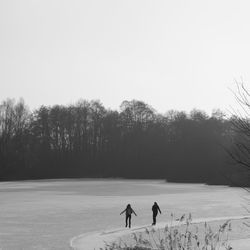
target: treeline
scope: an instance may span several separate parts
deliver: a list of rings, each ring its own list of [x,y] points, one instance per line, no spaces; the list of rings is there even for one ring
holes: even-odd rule
[[[82,177],[113,177],[136,178],[165,178],[169,181],[188,182],[225,183],[224,173],[228,174],[231,170],[229,157],[224,148],[230,148],[234,134],[231,125],[230,119],[225,119],[223,113],[218,110],[214,112],[209,117],[204,111],[194,110],[189,113],[174,111],[170,111],[163,115],[158,113],[150,106],[143,102],[134,100],[130,101],[124,101],[121,105],[119,111],[107,109],[98,101],[91,101],[81,100],[73,105],[64,106],[60,105],[51,106],[42,106],[31,113],[23,100],[16,102],[8,98],[0,104],[0,176],[1,180],[18,179]]]

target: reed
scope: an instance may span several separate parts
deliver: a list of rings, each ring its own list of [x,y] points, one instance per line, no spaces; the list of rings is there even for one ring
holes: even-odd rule
[[[145,232],[139,233],[138,234],[134,233],[132,235],[132,240],[128,244],[125,240],[120,239],[116,242],[110,244],[106,244],[105,248],[99,250],[233,250],[229,243],[229,236],[232,229],[230,220],[225,222],[216,229],[218,230],[213,230],[207,222],[203,223],[202,227],[198,227],[196,224],[192,224],[192,215],[190,214],[188,215],[183,215],[178,219],[179,223],[177,226],[172,226],[172,222],[162,230],[159,229],[155,230],[154,227],[145,229]],[[171,221],[174,221],[174,216],[171,214]]]

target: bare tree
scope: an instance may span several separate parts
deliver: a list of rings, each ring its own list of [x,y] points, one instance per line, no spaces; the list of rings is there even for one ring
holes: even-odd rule
[[[236,91],[232,91],[236,100],[239,105],[238,109],[232,108],[232,116],[231,120],[232,124],[232,140],[233,144],[232,150],[228,152],[233,160],[238,164],[244,168],[250,171],[250,93],[242,82],[236,82]]]

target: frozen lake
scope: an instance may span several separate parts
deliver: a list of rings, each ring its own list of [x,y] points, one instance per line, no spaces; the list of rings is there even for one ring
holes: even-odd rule
[[[151,207],[154,201],[157,201],[161,208],[163,214],[158,217],[158,222],[163,222],[169,220],[172,211],[177,217],[184,213],[192,212],[193,217],[236,216],[247,212],[242,206],[248,196],[247,192],[239,188],[233,188],[222,186],[210,186],[199,184],[174,184],[159,180],[158,181],[152,180],[145,181],[139,180],[83,180],[57,180],[35,181],[5,182],[0,183],[0,220],[1,224],[0,229],[0,246],[3,250],[30,249],[42,250],[49,249],[69,249],[69,242],[72,237],[80,234],[102,230],[107,230],[124,226],[124,216],[118,215],[125,207],[127,203],[130,203],[139,216],[132,218],[132,225],[140,225],[151,224]]]

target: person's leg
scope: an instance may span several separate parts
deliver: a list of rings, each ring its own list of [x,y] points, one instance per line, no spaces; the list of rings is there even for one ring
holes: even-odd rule
[[[154,214],[153,217],[153,221],[152,225],[155,225],[156,221],[156,218]]]
[[[156,223],[156,218],[157,214],[155,213],[153,213],[153,224],[151,225],[155,225]]]
[[[128,216],[126,214],[126,220],[125,218],[126,223],[125,227],[129,226],[128,225]]]
[[[131,228],[131,214],[129,217],[129,228]]]

